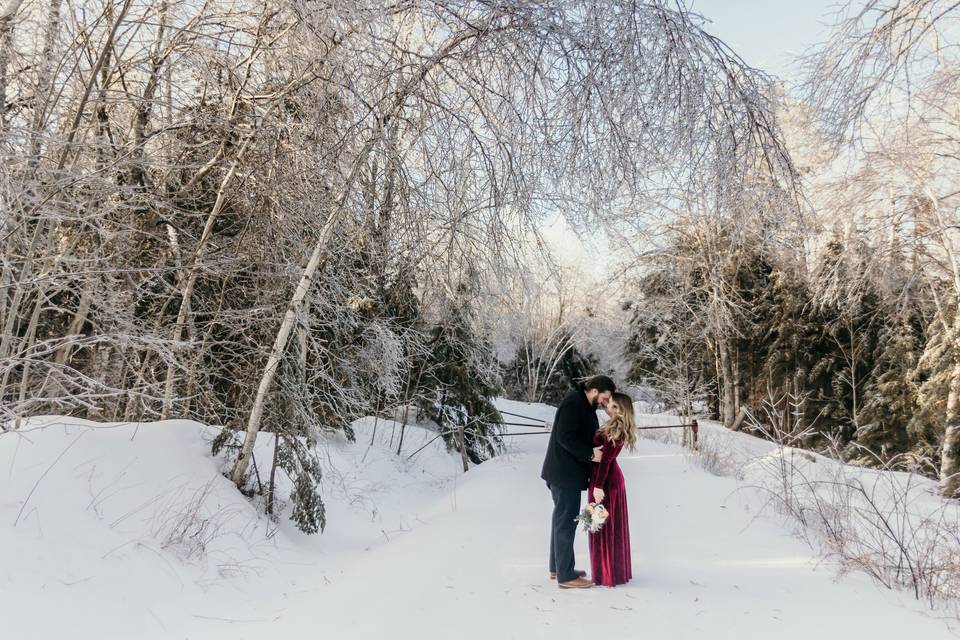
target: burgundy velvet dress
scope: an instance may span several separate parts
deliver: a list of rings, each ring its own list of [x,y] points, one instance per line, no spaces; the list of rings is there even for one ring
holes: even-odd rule
[[[606,494],[602,503],[607,509],[610,515],[603,527],[597,532],[589,535],[589,544],[593,582],[598,585],[613,586],[626,583],[632,576],[629,526],[628,522],[627,499],[624,478],[616,459],[623,445],[611,443],[598,431],[594,438],[594,446],[602,446],[602,462],[592,464],[592,472],[588,492],[588,502],[594,502],[593,489],[598,486]]]

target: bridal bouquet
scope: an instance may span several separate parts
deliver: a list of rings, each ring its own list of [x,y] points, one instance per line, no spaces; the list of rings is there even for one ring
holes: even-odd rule
[[[609,516],[607,509],[602,504],[588,503],[575,520],[583,525],[583,530],[595,533],[604,525]]]

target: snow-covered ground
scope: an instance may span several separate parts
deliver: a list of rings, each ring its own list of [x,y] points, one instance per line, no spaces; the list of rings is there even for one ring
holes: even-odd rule
[[[461,473],[460,458],[435,441],[410,461],[406,457],[434,437],[430,430],[407,427],[401,456],[396,456],[397,424],[369,419],[356,423],[357,442],[333,441],[324,446],[324,494],[329,524],[324,535],[304,536],[284,517],[272,524],[220,474],[220,462],[208,454],[215,429],[188,422],[109,426],[62,418],[33,419],[21,432],[0,434],[0,613],[4,638],[232,638],[369,637],[564,638],[587,634],[616,638],[849,638],[952,638],[951,620],[938,618],[905,593],[885,590],[860,573],[839,576],[835,566],[821,561],[777,519],[758,513],[764,498],[733,480],[706,473],[681,448],[647,440],[620,458],[629,489],[634,581],[620,588],[562,592],[546,578],[550,497],[539,476],[546,435],[510,437],[508,454]],[[502,400],[500,408],[551,422],[554,409]],[[769,454],[769,444],[743,440],[751,455]],[[578,533],[578,562],[587,568],[586,538]],[[258,442],[258,461],[269,460],[270,437]],[[645,417],[647,424],[668,418]]]

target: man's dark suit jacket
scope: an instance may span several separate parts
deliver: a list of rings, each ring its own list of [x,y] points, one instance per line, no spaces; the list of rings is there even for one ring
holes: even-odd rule
[[[588,401],[584,390],[580,389],[572,392],[565,397],[558,407],[544,460],[541,476],[548,484],[564,488],[582,490],[587,489],[591,470],[591,460],[593,453],[593,437],[599,426],[596,410]]]

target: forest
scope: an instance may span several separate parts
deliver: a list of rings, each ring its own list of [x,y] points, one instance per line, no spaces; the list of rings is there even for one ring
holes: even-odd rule
[[[960,492],[960,258],[957,254],[960,184],[956,7],[934,0],[856,5],[840,15],[830,40],[808,56],[806,85],[793,89],[746,63],[684,3],[436,0],[321,2],[297,0],[4,0],[0,16],[0,425],[13,431],[29,416],[58,414],[116,423],[187,418],[227,428],[212,446],[231,455],[233,484],[253,493],[251,455],[259,433],[277,438],[275,462],[296,484],[297,521],[306,532],[324,527],[323,506],[314,490],[323,473],[312,444],[365,416],[415,413],[436,423],[467,469],[502,450],[496,396],[554,403],[584,375],[606,371],[655,394],[663,410],[718,418],[727,428],[769,433],[864,466],[913,470],[938,479],[945,497]],[[606,272],[597,280],[571,269],[543,237],[543,226],[559,218],[575,238],[604,238]]]

